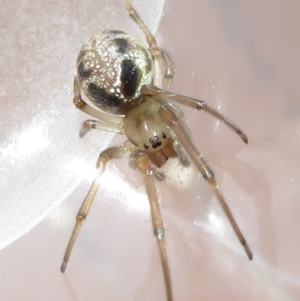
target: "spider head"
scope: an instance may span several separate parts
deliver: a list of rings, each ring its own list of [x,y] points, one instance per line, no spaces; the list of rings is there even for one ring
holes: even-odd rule
[[[166,144],[171,138],[169,134],[169,129],[166,124],[161,118],[158,113],[158,109],[159,107],[156,103],[151,101],[151,98],[147,98],[135,107],[125,116],[124,125],[125,132],[128,138],[133,144],[137,146],[142,150],[148,152],[156,152],[165,146]]]
[[[135,107],[125,116],[124,125],[125,133],[128,139],[142,151],[146,152],[149,158],[156,167],[162,167],[169,157],[178,157],[173,147],[173,140],[170,133],[170,129],[158,113],[159,104],[151,100],[151,97],[148,97]]]

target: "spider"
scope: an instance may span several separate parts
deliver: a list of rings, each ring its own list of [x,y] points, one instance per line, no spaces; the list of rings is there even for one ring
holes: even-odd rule
[[[186,166],[186,159],[183,148],[204,179],[208,182],[217,198],[246,253],[250,261],[254,257],[232,214],[216,182],[213,172],[192,142],[184,120],[183,114],[173,103],[183,104],[198,110],[203,110],[225,123],[231,130],[235,131],[247,145],[248,141],[246,136],[237,125],[203,101],[182,95],[169,92],[174,73],[174,65],[167,52],[159,48],[155,38],[128,0],[122,0],[130,16],[143,32],[146,38],[149,49],[144,48],[136,39],[119,30],[104,31],[91,37],[81,48],[77,61],[77,72],[74,79],[74,104],[79,109],[95,118],[84,122],[80,136],[84,136],[90,129],[104,130],[125,135],[127,139],[123,145],[109,148],[100,153],[96,166],[98,173],[89,190],[85,199],[82,204],[76,217],[76,223],[66,249],[60,271],[65,272],[70,255],[82,224],[86,218],[96,194],[100,183],[100,178],[108,161],[130,155],[130,165],[140,170],[143,176],[150,205],[154,233],[156,237],[160,254],[166,290],[167,300],[173,301],[170,273],[164,237],[165,233],[159,207],[155,184],[155,179],[163,180],[163,173],[158,171],[166,162],[170,158],[178,158],[182,164]],[[82,90],[95,108],[84,101],[81,96]]]

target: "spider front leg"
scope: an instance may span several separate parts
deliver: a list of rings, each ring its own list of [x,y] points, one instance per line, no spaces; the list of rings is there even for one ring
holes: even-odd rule
[[[157,198],[156,188],[154,182],[154,177],[153,170],[145,153],[141,152],[138,152],[134,155],[136,159],[137,165],[139,169],[143,175],[147,193],[149,200],[151,210],[151,214],[154,233],[157,239],[163,270],[166,288],[167,298],[168,301],[173,301],[171,285],[170,274],[167,256],[165,243],[164,236],[165,232]]]
[[[194,108],[198,110],[203,110],[212,115],[218,119],[223,122],[232,130],[238,134],[244,143],[248,144],[248,139],[246,135],[242,131],[240,128],[225,116],[213,108],[204,101],[193,98],[178,94],[169,92],[168,91],[164,91],[154,86],[143,86],[141,92],[142,94],[157,97],[160,99],[166,99],[172,101]]]
[[[198,151],[186,133],[181,125],[181,121],[177,119],[176,115],[168,108],[168,103],[163,103],[159,110],[159,114],[170,127],[187,152],[199,171],[203,177],[210,185],[215,194],[227,217],[240,242],[244,248],[244,249],[250,261],[253,257],[252,252],[249,247],[230,210],[224,198],[221,193],[214,176],[213,172],[203,158],[202,154]]]
[[[97,162],[97,166],[98,174],[92,184],[89,190],[85,199],[80,208],[76,217],[76,222],[71,236],[64,255],[63,260],[61,267],[61,272],[65,272],[69,258],[83,221],[85,220],[87,216],[91,206],[99,187],[101,175],[104,173],[107,162],[111,159],[124,157],[126,155],[131,151],[127,144],[122,145],[124,146],[110,148],[104,151],[100,154]]]

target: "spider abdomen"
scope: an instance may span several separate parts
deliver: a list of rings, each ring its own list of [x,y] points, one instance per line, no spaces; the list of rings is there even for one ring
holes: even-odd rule
[[[81,87],[92,103],[102,110],[109,113],[119,115],[125,115],[138,101],[137,99],[140,94],[141,86],[151,84],[152,80],[152,64],[151,58],[148,52],[138,41],[121,31],[114,31],[105,31],[90,38],[83,46],[79,54],[77,62],[77,74]]]

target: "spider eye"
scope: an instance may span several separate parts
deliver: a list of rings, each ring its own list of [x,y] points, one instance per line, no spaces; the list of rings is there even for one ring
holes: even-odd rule
[[[151,143],[153,149],[155,149],[161,146],[162,144],[162,143],[159,138],[157,134],[156,136],[155,134],[154,139],[153,138],[149,138],[149,142]]]

